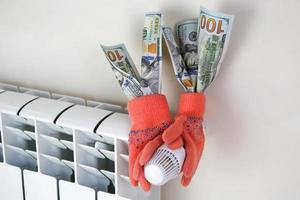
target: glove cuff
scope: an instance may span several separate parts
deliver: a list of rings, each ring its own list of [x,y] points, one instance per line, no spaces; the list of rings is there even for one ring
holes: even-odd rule
[[[194,93],[190,92],[188,93],[183,93],[180,97],[178,109],[177,114],[177,116],[182,115],[199,117],[203,117],[205,110],[205,95],[202,93]]]
[[[128,108],[129,116],[131,120],[133,130],[140,129],[150,128],[154,127],[163,123],[167,123],[171,121],[171,117],[170,115],[169,108],[165,95],[155,94],[153,95],[148,95],[140,97],[138,97],[128,102]]]

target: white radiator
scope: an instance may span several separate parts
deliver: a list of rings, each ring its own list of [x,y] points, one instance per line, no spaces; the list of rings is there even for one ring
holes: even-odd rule
[[[80,98],[55,94],[49,92],[13,86],[6,84],[0,84],[0,102],[1,124],[0,151],[0,200],[131,200],[160,200],[160,188],[154,186],[150,193],[145,193],[141,189],[132,187],[129,182],[128,173],[128,154],[127,139],[130,126],[128,115],[124,113],[122,107],[115,105],[85,100]]]

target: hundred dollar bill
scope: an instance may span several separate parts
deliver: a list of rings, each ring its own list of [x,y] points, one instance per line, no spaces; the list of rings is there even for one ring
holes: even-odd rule
[[[111,65],[113,71],[122,89],[126,96],[130,99],[132,99],[139,96],[143,96],[144,94],[139,82],[140,78],[140,77],[132,60],[124,44],[117,44],[119,45],[111,46],[105,46],[101,45],[107,59]]]
[[[135,65],[128,52],[124,44],[116,44],[118,45],[110,46],[105,46],[101,45],[102,48],[106,56],[106,57],[109,61],[111,63],[121,70],[135,78],[136,80],[140,81],[140,76]]]
[[[191,20],[186,20],[176,24],[176,33],[179,43],[180,52],[187,68],[187,70],[192,80],[194,86],[196,87],[197,78],[198,66],[198,50],[197,33],[198,21],[195,19]]]
[[[162,59],[161,61],[162,53],[162,35],[161,31],[162,15],[159,13],[146,13],[144,24],[143,33],[143,53],[141,61],[141,83],[140,81],[142,87],[149,87],[152,93],[160,93],[161,87],[161,73]]]
[[[137,80],[131,76],[120,70],[118,68],[112,67],[112,71],[113,70],[118,81],[124,93],[127,97],[128,99],[132,99],[141,96],[145,95],[144,94]]]
[[[172,29],[169,27],[162,27],[162,30],[163,34],[171,59],[171,60],[176,77],[178,81],[185,90],[185,91],[194,92],[194,86],[190,76],[187,71],[185,63],[179,51],[179,48],[175,40]]]
[[[217,73],[224,58],[230,37],[231,30],[234,16],[217,12],[213,12],[201,7],[198,27],[198,52],[199,60],[198,69],[197,88],[197,92],[203,92],[211,84],[215,77]]]

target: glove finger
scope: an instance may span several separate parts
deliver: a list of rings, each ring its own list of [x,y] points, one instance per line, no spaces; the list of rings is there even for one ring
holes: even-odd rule
[[[143,166],[152,158],[152,156],[159,146],[160,147],[163,143],[161,135],[159,135],[151,141],[147,143],[142,151],[141,155],[139,159],[139,163],[142,167]]]
[[[175,141],[170,144],[167,145],[169,149],[170,148],[172,150],[178,149],[179,148],[183,146],[184,144],[182,137],[180,137],[182,136],[178,137]]]
[[[138,186],[138,182],[132,178],[130,176],[130,182],[132,186],[137,187]]]
[[[190,183],[192,179],[192,177],[185,177],[183,174],[181,181],[182,186],[187,187]]]
[[[187,177],[191,177],[194,173],[195,164],[196,166],[197,164],[197,149],[195,144],[191,137],[188,133],[184,133],[183,135],[183,139],[185,144],[186,156],[183,167],[183,175]]]
[[[192,171],[192,175],[194,175],[199,165],[200,160],[202,156],[203,150],[204,150],[205,138],[203,132],[203,130],[200,136],[201,137],[198,137],[196,146],[197,150],[197,156],[196,165],[194,165],[194,167]]]
[[[129,163],[129,174],[130,182],[132,186],[137,187],[138,185],[137,179],[136,181],[133,177],[133,173],[134,161],[135,161],[133,156],[131,155],[130,154]]]
[[[140,174],[139,181],[139,182],[141,186],[144,191],[149,192],[151,188],[151,184],[147,181],[144,174],[144,170],[142,170]]]
[[[183,126],[185,121],[186,121],[187,117],[185,116],[179,116],[172,125],[164,131],[162,138],[163,138],[164,143],[169,144],[173,142],[182,134],[183,130]]]
[[[134,163],[133,170],[133,179],[138,180],[140,175],[143,170],[141,165],[139,164],[139,160],[141,156],[142,152],[140,152],[137,157]]]
[[[181,184],[186,187],[189,185],[193,177],[196,172],[199,165],[200,160],[202,155],[204,144],[204,138],[203,136],[203,140],[198,143],[197,146],[197,151],[196,162],[190,174],[187,174],[190,176],[187,176],[183,175],[181,180]]]

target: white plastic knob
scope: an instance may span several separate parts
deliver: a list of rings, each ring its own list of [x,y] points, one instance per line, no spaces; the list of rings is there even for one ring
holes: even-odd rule
[[[159,186],[163,185],[169,181],[179,176],[185,157],[185,151],[183,147],[179,148],[180,149],[173,150],[169,149],[166,145],[162,145],[162,146],[158,148],[151,159],[146,165],[144,169],[145,176],[146,178],[151,184]]]

